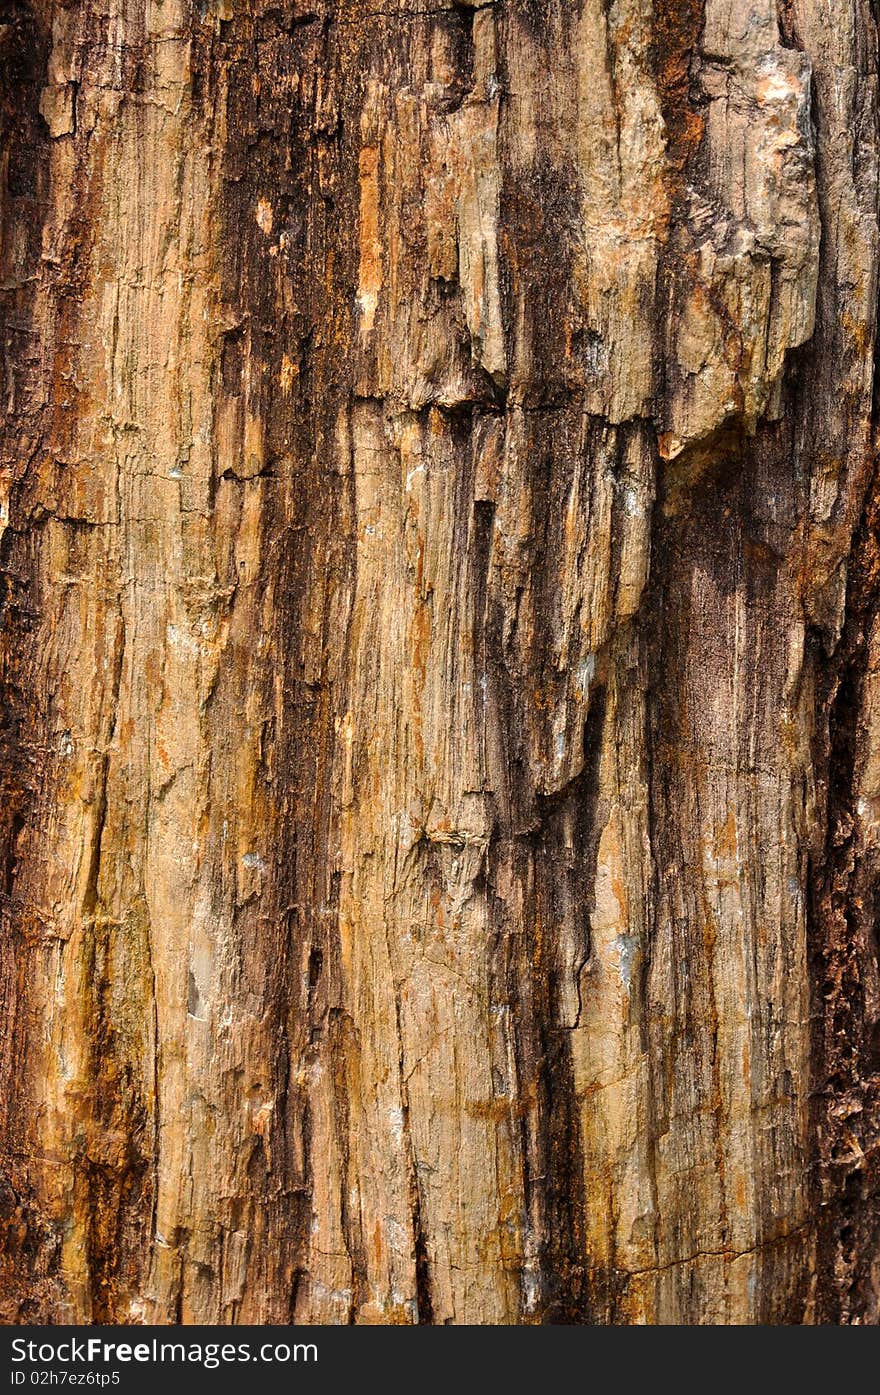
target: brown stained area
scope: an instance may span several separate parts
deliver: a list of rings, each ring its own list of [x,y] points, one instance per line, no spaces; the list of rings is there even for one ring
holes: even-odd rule
[[[32,5],[8,5],[1,37],[3,80],[0,86],[0,180],[0,247],[2,251],[2,360],[7,412],[15,415],[22,428],[19,439],[5,438],[2,445],[4,522],[2,552],[0,679],[3,813],[0,822],[2,867],[0,991],[5,1026],[0,1038],[0,1191],[0,1305],[4,1322],[36,1320],[57,1292],[61,1237],[31,1185],[32,1104],[40,1083],[33,1077],[34,1041],[39,1039],[38,1007],[32,1000],[32,965],[43,937],[37,889],[28,887],[24,875],[44,763],[43,714],[32,690],[34,666],[31,638],[39,612],[38,541],[20,522],[17,505],[21,478],[39,450],[43,402],[38,390],[41,352],[33,305],[47,195],[49,152],[38,109],[48,50],[47,36]]]
[[[699,47],[704,18],[705,0],[673,0],[655,7],[653,15],[651,53],[667,134],[667,174],[673,199],[681,197],[688,168],[700,149],[704,126],[701,112],[694,108],[692,99],[694,74],[699,60]]]
[[[874,474],[849,567],[844,631],[832,664],[819,692],[820,711],[827,714],[827,744],[817,752],[821,770],[827,771],[827,833],[824,847],[816,842],[813,858],[810,948],[813,1003],[815,1118],[818,1152],[816,1185],[820,1220],[818,1320],[828,1323],[877,1323],[878,1307],[873,1258],[877,1245],[877,1200],[880,1192],[880,947],[876,931],[878,858],[871,818],[857,792],[865,765],[864,732],[871,715],[869,696],[876,665],[876,627],[880,589],[880,495]]]

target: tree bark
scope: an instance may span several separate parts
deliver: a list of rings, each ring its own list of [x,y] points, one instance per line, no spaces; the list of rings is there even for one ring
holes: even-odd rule
[[[880,488],[874,384],[880,231],[877,13],[869,0],[7,0],[1,5],[0,310],[3,364],[0,895],[0,1318],[7,1323],[863,1323],[880,1321]]]

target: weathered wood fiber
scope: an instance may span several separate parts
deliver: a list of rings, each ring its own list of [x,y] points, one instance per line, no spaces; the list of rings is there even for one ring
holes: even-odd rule
[[[0,1319],[6,1322],[861,1323],[880,1321],[880,489],[874,385],[880,229],[877,11],[867,0],[559,0],[4,0],[0,7],[0,308],[2,359],[0,733]]]

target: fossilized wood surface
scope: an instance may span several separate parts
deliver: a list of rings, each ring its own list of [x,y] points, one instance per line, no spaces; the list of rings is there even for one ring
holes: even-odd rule
[[[478,4],[408,0],[9,0],[1,6],[0,308],[3,358],[0,896],[0,1317],[7,1322],[876,1322],[880,1317],[880,999],[875,898],[880,861],[880,505],[873,384],[878,284],[878,41],[870,0],[520,0]]]

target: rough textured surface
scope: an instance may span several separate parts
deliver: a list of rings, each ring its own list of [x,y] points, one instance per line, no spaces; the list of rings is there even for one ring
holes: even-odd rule
[[[877,23],[870,0],[438,0],[5,0],[0,6],[0,307],[2,364],[0,726],[0,1318],[7,1322],[878,1322],[880,1239],[880,485],[873,392],[879,257]]]

